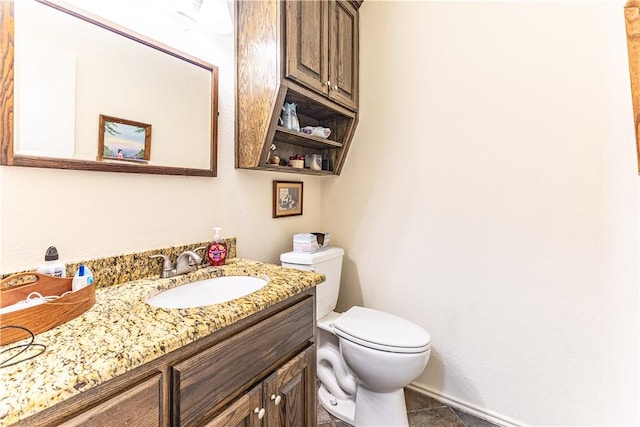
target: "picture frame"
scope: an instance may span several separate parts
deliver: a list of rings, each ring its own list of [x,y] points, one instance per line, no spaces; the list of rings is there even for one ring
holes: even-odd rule
[[[303,182],[287,181],[279,181],[273,180],[273,218],[301,215],[303,214]]]
[[[150,160],[151,140],[151,135],[152,125],[148,124],[126,119],[99,114],[98,160],[108,160],[125,161],[139,163],[146,163]]]

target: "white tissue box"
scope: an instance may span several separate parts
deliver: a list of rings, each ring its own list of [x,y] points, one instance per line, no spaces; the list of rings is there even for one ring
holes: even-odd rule
[[[329,233],[321,233],[317,232],[315,233],[307,233],[297,234],[293,236],[293,252],[299,252],[312,253],[330,247],[330,237]]]

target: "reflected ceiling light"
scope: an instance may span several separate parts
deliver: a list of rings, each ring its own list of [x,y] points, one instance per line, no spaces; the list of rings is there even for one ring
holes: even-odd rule
[[[206,33],[215,34],[230,34],[233,30],[229,8],[226,0],[179,0],[179,6],[176,12],[188,18],[194,22],[198,30]]]
[[[203,0],[200,10],[200,24],[210,27],[215,33],[222,34],[231,34],[233,30],[230,13],[227,0]]]

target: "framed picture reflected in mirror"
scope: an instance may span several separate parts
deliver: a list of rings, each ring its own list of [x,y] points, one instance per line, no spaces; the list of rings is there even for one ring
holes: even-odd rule
[[[98,160],[117,160],[134,162],[139,163],[146,163],[150,160],[151,138],[151,125],[130,120],[103,115],[99,115],[99,125]]]

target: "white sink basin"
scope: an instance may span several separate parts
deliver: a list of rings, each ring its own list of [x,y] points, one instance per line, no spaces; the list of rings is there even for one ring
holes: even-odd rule
[[[262,278],[247,276],[225,276],[216,278],[201,280],[197,281],[164,291],[159,294],[149,298],[146,302],[153,306],[163,308],[188,308],[205,306],[228,301],[247,295],[260,289],[266,285],[268,281]]]

